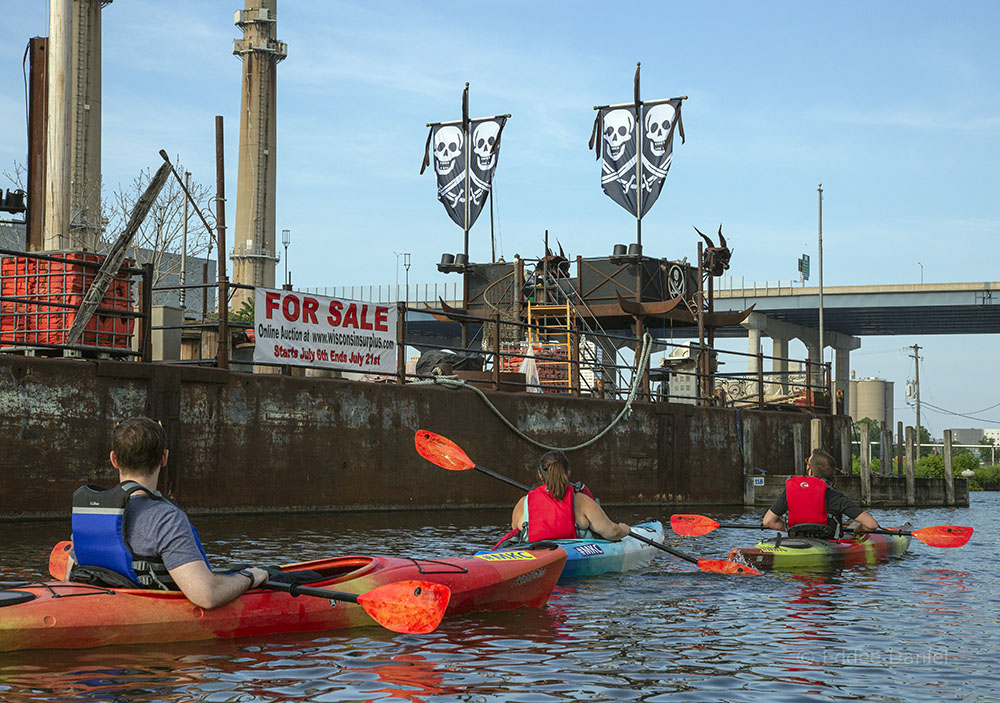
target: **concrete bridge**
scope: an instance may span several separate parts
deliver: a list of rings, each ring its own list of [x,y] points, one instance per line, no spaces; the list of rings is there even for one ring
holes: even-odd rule
[[[850,351],[861,347],[860,336],[924,335],[931,334],[1000,334],[1000,282],[943,283],[843,286],[823,287],[824,344],[835,351],[834,368],[835,388],[843,390],[847,402],[850,370]],[[788,357],[788,341],[798,339],[806,346],[811,361],[819,361],[819,288],[785,284],[760,284],[734,286],[734,279],[724,277],[717,282],[722,286],[714,291],[715,310],[744,310],[754,304],[754,312],[739,326],[717,331],[717,337],[749,336],[749,354],[761,353],[761,338],[764,334],[772,339],[772,357]],[[785,362],[774,359],[772,372],[783,374]],[[751,357],[751,371],[757,362]]]

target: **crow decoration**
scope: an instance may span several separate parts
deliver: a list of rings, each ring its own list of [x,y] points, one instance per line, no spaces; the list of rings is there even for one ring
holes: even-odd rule
[[[720,246],[716,247],[711,239],[695,227],[695,231],[705,240],[708,246],[703,252],[703,268],[709,275],[716,276],[721,276],[729,267],[732,252],[728,247],[722,232],[722,225],[720,224],[718,235],[720,242]]]

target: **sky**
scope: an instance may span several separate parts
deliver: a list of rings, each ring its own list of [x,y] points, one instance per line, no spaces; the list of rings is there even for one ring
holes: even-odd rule
[[[713,235],[720,223],[734,253],[730,275],[760,282],[797,279],[796,260],[805,252],[817,264],[817,185],[822,181],[824,285],[1000,280],[995,240],[1000,227],[997,163],[1000,158],[1000,53],[994,32],[1000,24],[1000,4],[989,1],[953,3],[906,1],[813,3],[793,2],[529,2],[481,3],[278,0],[278,38],[288,44],[288,58],[278,66],[277,230],[291,229],[288,265],[296,288],[403,283],[400,253],[411,253],[410,283],[454,283],[435,269],[442,253],[462,251],[463,235],[436,199],[433,171],[418,175],[429,123],[461,118],[461,90],[469,81],[471,117],[509,113],[495,179],[495,239],[498,256],[540,257],[546,229],[571,258],[609,255],[614,244],[635,241],[635,219],[600,191],[600,166],[587,146],[597,105],[631,101],[635,63],[641,60],[643,99],[689,96],[682,107],[687,143],[675,144],[673,164],[660,198],[643,220],[643,250],[652,257],[697,258],[694,226]],[[231,51],[239,0],[117,0],[103,10],[103,169],[105,193],[159,163],[158,149],[178,156],[197,182],[215,183],[215,115],[224,115],[230,226],[235,212],[241,64]],[[903,391],[914,370],[908,347],[922,345],[921,400],[972,419],[923,408],[922,421],[936,437],[946,427],[1000,427],[997,335],[950,337],[866,337],[851,359],[856,374],[895,381],[895,419],[914,422]],[[26,160],[23,57],[27,40],[48,33],[48,2],[9,3],[0,32],[0,173]],[[470,233],[470,260],[487,262],[492,254],[488,211]]]

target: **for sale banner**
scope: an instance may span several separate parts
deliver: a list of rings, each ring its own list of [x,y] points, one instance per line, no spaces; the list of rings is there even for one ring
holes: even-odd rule
[[[320,296],[291,291],[257,288],[255,292],[254,325],[256,336],[254,362],[328,368],[369,373],[396,373],[397,326],[398,312],[395,305],[373,303]]]

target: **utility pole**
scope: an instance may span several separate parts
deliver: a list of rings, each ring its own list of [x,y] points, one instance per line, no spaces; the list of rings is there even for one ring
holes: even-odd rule
[[[818,183],[818,314],[819,336],[819,361],[821,369],[824,359],[824,327],[823,304],[823,258],[822,235],[822,206],[823,194],[822,183]]]
[[[920,459],[921,438],[920,429],[920,401],[919,378],[919,351],[920,347],[915,343],[912,348],[913,352],[912,356],[914,360],[915,366],[914,395],[915,394],[915,417],[916,426],[915,430],[916,436],[916,452],[915,461]]]

